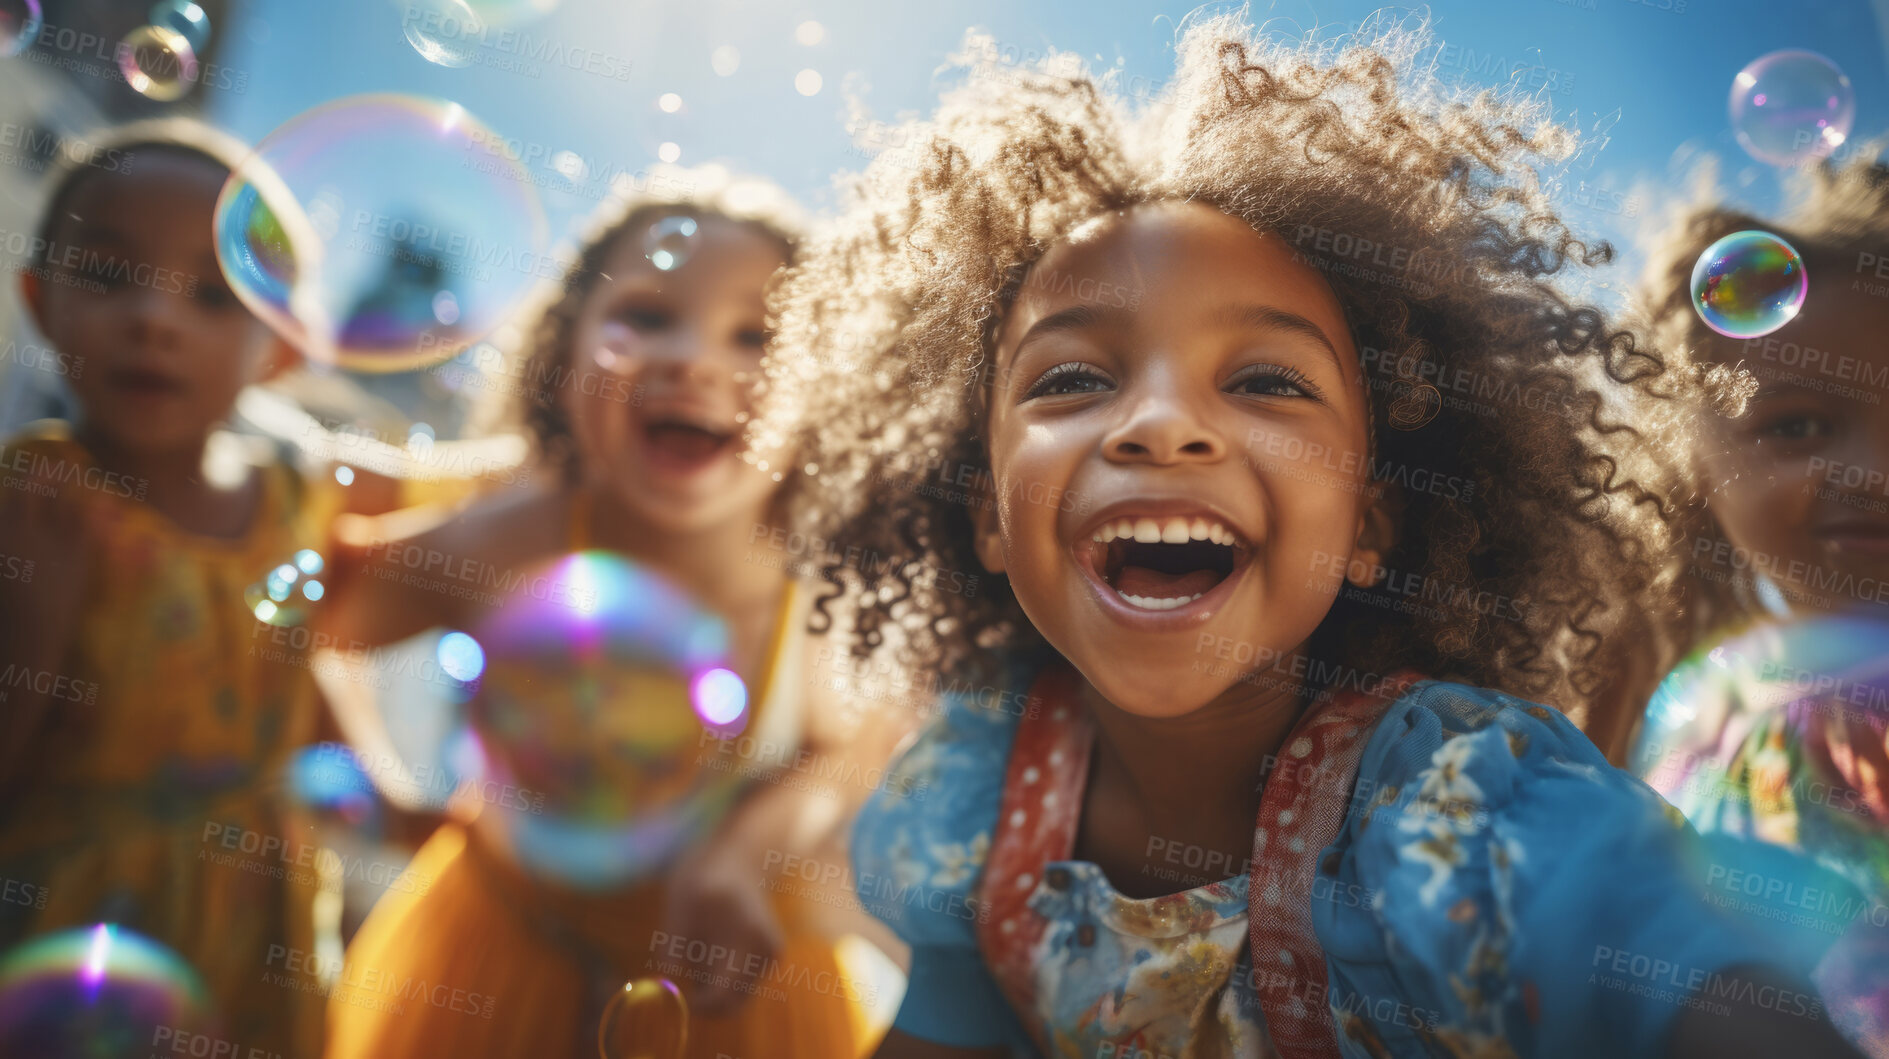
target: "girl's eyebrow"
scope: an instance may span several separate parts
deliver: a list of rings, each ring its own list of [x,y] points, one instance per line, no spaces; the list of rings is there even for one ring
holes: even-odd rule
[[[1344,362],[1326,332],[1309,318],[1278,307],[1258,305],[1234,305],[1221,308],[1211,315],[1210,320],[1213,325],[1220,326],[1246,327],[1254,330],[1298,334],[1310,339],[1327,353],[1340,372],[1344,373]]]
[[[1116,307],[1098,307],[1084,304],[1070,307],[1040,318],[1028,329],[1015,346],[1019,352],[1033,340],[1044,335],[1058,332],[1079,330],[1116,320],[1125,315],[1124,310]]]

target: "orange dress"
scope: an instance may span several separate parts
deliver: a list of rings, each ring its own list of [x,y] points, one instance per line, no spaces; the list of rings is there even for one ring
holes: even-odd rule
[[[661,932],[664,878],[605,893],[585,893],[523,872],[503,851],[504,842],[478,820],[443,826],[424,844],[406,873],[419,884],[405,892],[390,891],[377,903],[348,949],[346,967],[329,998],[327,1055],[333,1059],[449,1055],[465,1059],[594,1056],[603,1002],[630,979],[724,970],[698,953],[671,953],[672,941]],[[819,929],[813,905],[777,891],[772,902],[787,942],[761,969],[755,993],[732,1015],[714,1020],[695,1014],[689,1023],[689,1057],[802,1056],[841,1059],[862,1055],[877,1043],[857,973],[849,973],[833,939]],[[796,739],[799,651],[805,612],[791,582],[748,732],[782,745]],[[716,756],[690,752],[663,770],[670,782],[715,766]]]
[[[92,559],[80,625],[62,675],[74,681],[36,741],[20,798],[0,810],[0,875],[40,887],[37,906],[0,908],[0,941],[109,920],[154,938],[179,953],[202,977],[221,1014],[224,1036],[243,1050],[300,1056],[319,1050],[322,997],[271,977],[288,961],[314,956],[314,917],[324,858],[317,836],[286,798],[280,776],[290,752],[312,740],[319,706],[299,631],[261,624],[247,610],[243,589],[303,547],[319,547],[340,497],[276,464],[262,468],[262,498],[247,536],[225,541],[189,534],[141,501],[138,483],[103,474],[61,423],[34,424],[4,448],[7,468],[37,468],[59,482],[59,502],[89,502],[110,527]]]

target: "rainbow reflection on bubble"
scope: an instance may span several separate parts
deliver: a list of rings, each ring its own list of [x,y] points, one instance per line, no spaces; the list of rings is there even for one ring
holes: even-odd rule
[[[272,132],[228,179],[216,209],[215,235],[218,260],[229,283],[251,310],[316,363],[369,372],[408,371],[449,359],[508,320],[541,277],[554,274],[542,205],[529,175],[499,135],[455,103],[393,93],[347,97],[303,113]]]
[[[16,56],[31,47],[37,39],[42,25],[42,11],[40,0],[0,0],[0,58]]]
[[[1692,302],[1702,321],[1712,330],[1728,337],[1744,339],[1767,335],[1788,323],[1802,308],[1808,289],[1807,271],[1797,251],[1781,238],[1763,231],[1748,230],[1728,235],[1709,246],[1696,261],[1690,280]]]
[[[169,1028],[170,1036],[215,1034],[217,1021],[206,990],[198,975],[179,955],[153,940],[115,925],[102,924],[45,935],[17,946],[0,958],[0,1055],[56,1059],[148,1056],[161,1029]]]
[[[1649,703],[1642,742],[1670,746],[1671,732],[1703,722],[1703,730],[1719,731],[1721,718],[1730,714],[1785,710],[1850,712],[1854,717],[1873,716],[1879,730],[1889,718],[1889,621],[1869,613],[1845,613],[1785,622],[1770,622],[1702,648],[1678,667]]]
[[[1796,166],[1829,156],[1848,139],[1855,119],[1856,106],[1854,90],[1848,77],[1827,57],[1805,50],[1782,50],[1766,54],[1750,63],[1734,77],[1729,100],[1730,119],[1739,143],[1754,159],[1777,166]]]
[[[619,555],[591,550],[519,573],[512,594],[471,632],[483,653],[483,675],[469,705],[471,769],[484,791],[520,791],[509,803],[487,799],[476,826],[500,851],[527,871],[579,889],[610,889],[659,871],[692,841],[709,831],[731,805],[742,781],[723,751],[747,726],[751,714],[746,686],[726,665],[729,642],[726,626],[670,583]]]
[[[688,1006],[679,988],[669,978],[645,977],[629,981],[606,1002],[598,1027],[598,1048],[601,1059],[678,1059],[687,1054]]]

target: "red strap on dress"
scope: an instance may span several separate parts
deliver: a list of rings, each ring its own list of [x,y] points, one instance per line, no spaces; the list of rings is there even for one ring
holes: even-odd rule
[[[1311,902],[1319,852],[1336,839],[1351,807],[1362,751],[1381,717],[1418,675],[1406,672],[1387,678],[1370,694],[1349,690],[1307,710],[1284,741],[1267,780],[1256,824],[1248,893],[1249,947],[1253,968],[1252,987],[1259,1000],[1273,1046],[1282,1059],[1324,1059],[1338,1056],[1337,1032],[1326,994],[1328,980],[1323,952],[1312,929]],[[1269,888],[1290,898],[1274,903],[1265,900]]]

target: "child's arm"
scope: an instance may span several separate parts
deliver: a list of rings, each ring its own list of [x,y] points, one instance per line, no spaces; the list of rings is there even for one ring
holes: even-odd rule
[[[836,705],[817,696],[811,706],[822,713],[809,718],[808,735],[800,750],[821,765],[810,775],[795,775],[792,783],[775,782],[776,775],[762,779],[736,807],[713,838],[700,844],[671,874],[665,906],[666,929],[672,936],[699,938],[743,954],[754,952],[771,957],[784,939],[763,887],[789,863],[814,860],[838,844],[831,841],[857,810],[869,791],[862,783],[844,781],[883,768],[908,726],[885,711],[868,712],[869,722],[841,741],[820,722]],[[693,998],[703,1014],[720,1015],[737,1009],[751,994],[731,987],[700,985]],[[842,776],[838,784],[823,787],[816,775]]]

